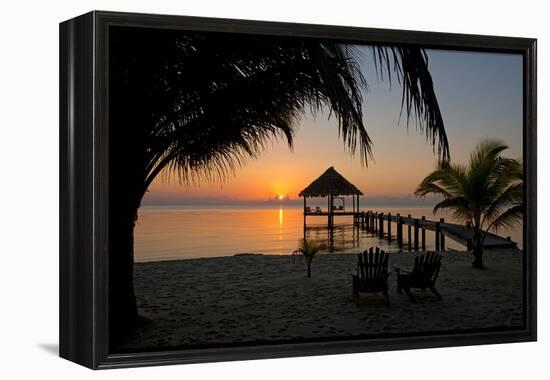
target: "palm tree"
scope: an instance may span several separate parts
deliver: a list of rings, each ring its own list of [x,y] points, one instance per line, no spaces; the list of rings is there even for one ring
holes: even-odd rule
[[[416,190],[415,195],[422,197],[434,194],[445,198],[435,206],[433,212],[443,209],[452,210],[454,218],[472,227],[473,231],[472,245],[474,258],[472,265],[476,268],[484,268],[482,258],[484,241],[488,231],[493,230],[497,232],[502,228],[513,228],[521,224],[523,215],[523,182],[522,165],[519,160],[506,158],[500,154],[508,148],[504,143],[497,140],[484,140],[476,146],[475,150],[471,153],[468,165],[454,164],[441,164],[423,180]]]
[[[307,277],[310,278],[311,276],[311,267],[312,261],[316,254],[320,251],[327,248],[324,242],[315,241],[317,240],[300,239],[298,249],[291,254],[294,256],[301,255],[305,258],[307,269]]]
[[[251,158],[258,157],[273,139],[284,138],[292,148],[295,126],[306,111],[315,113],[327,108],[335,119],[341,138],[351,154],[358,152],[364,165],[372,155],[372,143],[363,123],[362,106],[366,81],[359,68],[357,48],[330,41],[224,33],[188,32],[142,28],[112,27],[110,31],[109,176],[109,273],[110,324],[112,333],[120,336],[135,327],[138,317],[133,285],[133,232],[141,200],[152,181],[160,175],[178,179],[183,184],[224,179]],[[372,47],[377,73],[396,76],[403,89],[402,105],[407,117],[415,117],[420,128],[431,142],[440,159],[447,160],[449,156],[448,143],[428,67],[426,54],[422,49],[409,47]]]

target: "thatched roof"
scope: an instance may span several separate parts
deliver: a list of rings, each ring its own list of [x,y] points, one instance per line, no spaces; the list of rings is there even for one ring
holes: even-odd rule
[[[336,196],[341,195],[364,195],[360,190],[347,180],[332,167],[330,167],[319,177],[308,186],[300,192],[299,196],[310,197],[323,197],[331,194]]]

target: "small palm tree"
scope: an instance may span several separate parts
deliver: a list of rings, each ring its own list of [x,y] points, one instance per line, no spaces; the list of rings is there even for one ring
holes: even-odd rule
[[[298,249],[292,253],[293,256],[302,255],[305,259],[307,267],[307,275],[309,279],[311,276],[311,264],[313,259],[318,252],[326,248],[326,243],[314,240],[300,239]]]
[[[435,213],[440,209],[448,209],[453,211],[453,215],[457,220],[473,227],[473,234],[472,245],[474,257],[473,267],[483,268],[482,249],[487,232],[492,229],[496,232],[501,228],[510,228],[518,226],[522,222],[523,212],[523,179],[522,164],[519,160],[502,157],[501,153],[508,148],[504,143],[496,140],[483,140],[471,154],[468,165],[452,164],[439,164],[437,168],[424,179],[415,191],[415,195],[422,197],[429,195],[436,195],[443,196],[444,200],[435,205],[433,212]]]

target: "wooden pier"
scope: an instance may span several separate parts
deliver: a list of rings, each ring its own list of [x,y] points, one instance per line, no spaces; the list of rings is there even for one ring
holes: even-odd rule
[[[334,228],[335,217],[342,216],[352,216],[354,226],[376,235],[381,239],[387,239],[390,243],[395,239],[400,248],[407,244],[409,250],[426,250],[426,231],[434,231],[434,246],[436,251],[444,251],[446,247],[446,238],[452,239],[470,249],[473,236],[473,229],[458,224],[446,223],[442,217],[439,221],[428,220],[423,216],[419,219],[410,215],[402,216],[398,213],[394,215],[390,213],[385,214],[372,211],[361,211],[359,197],[364,194],[331,166],[319,177],[298,194],[303,198],[304,214],[303,212],[304,238],[307,225],[307,217],[323,216],[327,218],[327,225],[330,231]],[[503,238],[494,234],[488,233],[484,243],[484,248],[509,247],[517,247],[516,243],[507,238]],[[307,198],[314,197],[327,198],[327,210],[323,210],[318,206],[313,209],[307,205]],[[345,203],[345,197],[352,197],[352,206],[350,211],[346,210]],[[341,201],[339,205],[334,204],[335,200]],[[404,228],[406,228],[406,240],[404,236]]]
[[[334,211],[330,213],[325,211],[317,212],[306,212],[303,216],[318,216],[325,217],[330,216],[332,220],[338,216],[353,216],[353,222],[356,227],[376,235],[381,239],[385,239],[389,242],[395,241],[399,247],[406,247],[413,251],[426,250],[427,240],[426,231],[434,232],[434,246],[436,251],[445,251],[447,238],[452,240],[470,249],[470,243],[473,237],[473,229],[458,224],[448,223],[442,218],[438,220],[429,220],[424,216],[418,219],[410,215],[402,216],[398,213],[394,215],[390,213],[386,214],[372,211]],[[489,232],[485,239],[484,248],[495,248],[516,247],[517,243],[508,238],[504,238]],[[327,228],[333,228],[334,224],[330,223]]]
[[[436,251],[444,251],[446,247],[446,238],[451,239],[469,248],[473,237],[473,229],[458,224],[446,223],[442,217],[439,221],[429,220],[423,216],[420,218],[415,218],[410,215],[402,216],[399,214],[393,215],[390,213],[385,214],[371,211],[361,211],[354,214],[354,223],[362,229],[377,235],[382,239],[386,239],[390,242],[395,239],[397,243],[400,247],[407,245],[410,250],[426,250],[426,231],[433,231],[435,235],[434,247]],[[488,233],[485,239],[484,248],[516,247],[517,243],[508,238],[504,238],[494,234]],[[406,243],[404,237],[404,228],[407,232],[407,236]],[[395,228],[395,235],[391,232]]]

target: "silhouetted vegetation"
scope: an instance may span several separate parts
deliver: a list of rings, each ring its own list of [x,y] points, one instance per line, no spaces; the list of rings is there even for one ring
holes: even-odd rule
[[[291,254],[294,256],[303,256],[305,260],[307,269],[307,278],[311,277],[311,266],[313,259],[321,250],[326,249],[327,246],[325,242],[318,241],[314,240],[304,239],[300,239],[298,248]]]
[[[503,143],[496,140],[486,140],[479,143],[471,155],[468,165],[454,164],[439,164],[437,169],[428,175],[417,188],[416,195],[422,197],[430,194],[441,195],[444,199],[433,208],[434,214],[440,209],[451,209],[456,220],[471,226],[474,231],[472,243],[473,247],[474,261],[472,265],[477,268],[483,268],[483,245],[487,232],[493,228],[496,232],[501,228],[512,228],[517,226],[522,222],[523,212],[523,177],[522,164],[519,160],[502,157],[502,152],[509,148]]]
[[[341,139],[352,154],[358,152],[364,164],[372,154],[372,143],[363,122],[363,90],[367,83],[359,70],[357,49],[331,41],[222,33],[190,32],[142,28],[110,27],[109,175],[110,331],[114,342],[137,326],[138,317],[133,285],[133,231],[141,200],[153,180],[164,173],[174,174],[184,184],[225,178],[248,159],[258,157],[266,145],[274,139],[284,139],[292,146],[295,127],[307,110],[316,113],[323,109],[329,110],[340,133]],[[427,57],[422,49],[410,47],[373,47],[372,51],[379,74],[397,78],[403,89],[402,107],[407,118],[415,117],[419,127],[426,135],[441,159],[449,159],[448,143],[427,65]]]

